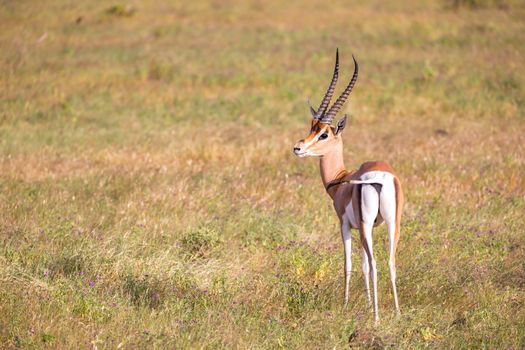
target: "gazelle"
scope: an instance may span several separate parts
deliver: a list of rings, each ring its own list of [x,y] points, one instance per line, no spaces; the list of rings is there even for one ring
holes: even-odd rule
[[[362,265],[368,302],[371,305],[369,275],[372,281],[373,293],[373,302],[375,321],[379,321],[377,286],[377,268],[373,250],[372,229],[385,221],[387,226],[389,242],[389,268],[395,307],[399,314],[399,306],[396,287],[396,278],[395,255],[400,233],[400,223],[403,205],[403,195],[400,183],[391,166],[385,162],[377,161],[363,163],[357,171],[346,171],[343,160],[343,145],[341,133],[345,126],[347,119],[346,115],[338,121],[335,127],[330,124],[347,99],[358,78],[358,64],[354,57],[355,70],[348,85],[333,105],[327,109],[335,88],[339,72],[339,56],[337,50],[335,66],[331,82],[317,111],[310,105],[312,117],[309,135],[295,144],[293,150],[294,154],[300,157],[313,156],[320,157],[320,168],[323,184],[333,203],[336,212],[339,218],[344,247],[345,265],[345,283],[344,306],[348,304],[348,299],[351,265],[351,229],[358,229],[360,234]]]

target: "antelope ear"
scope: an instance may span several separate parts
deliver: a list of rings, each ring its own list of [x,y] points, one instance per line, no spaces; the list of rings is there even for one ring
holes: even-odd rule
[[[347,115],[344,115],[343,118],[342,118],[338,121],[336,126],[335,135],[338,135],[345,127],[347,119]]]
[[[315,109],[311,106],[310,102],[308,100],[309,108],[310,112],[313,118],[316,119],[316,113]]]

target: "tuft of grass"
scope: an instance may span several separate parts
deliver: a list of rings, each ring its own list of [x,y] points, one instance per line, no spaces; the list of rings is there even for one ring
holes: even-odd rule
[[[166,296],[166,290],[165,285],[158,280],[148,275],[145,275],[140,277],[136,277],[132,275],[126,275],[123,287],[124,294],[128,296],[130,300],[134,305],[141,306],[145,305],[151,308],[155,308],[162,304]]]
[[[210,254],[213,250],[218,248],[222,241],[220,236],[218,232],[214,229],[206,226],[202,226],[196,229],[186,232],[182,237],[180,242],[181,244],[181,249],[183,253],[191,257],[204,257]]]
[[[135,14],[136,10],[135,6],[129,5],[125,5],[120,4],[116,5],[113,5],[107,8],[105,11],[106,14],[119,17],[130,17]]]

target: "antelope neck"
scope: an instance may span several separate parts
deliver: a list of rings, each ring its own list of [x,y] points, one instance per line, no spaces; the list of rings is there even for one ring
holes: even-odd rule
[[[328,185],[340,179],[346,175],[347,171],[344,165],[343,156],[343,144],[341,138],[335,147],[329,152],[324,155],[320,158],[320,170],[323,183],[324,186],[327,190],[335,188],[333,187],[327,188]],[[327,193],[332,197],[331,191]]]

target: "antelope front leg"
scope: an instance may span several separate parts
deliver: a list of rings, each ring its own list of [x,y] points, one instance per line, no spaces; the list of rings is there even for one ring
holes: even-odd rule
[[[344,247],[345,263],[345,286],[344,303],[345,308],[348,303],[349,288],[351,269],[352,265],[351,264],[351,241],[350,228],[348,220],[344,218],[341,223],[341,230]]]

